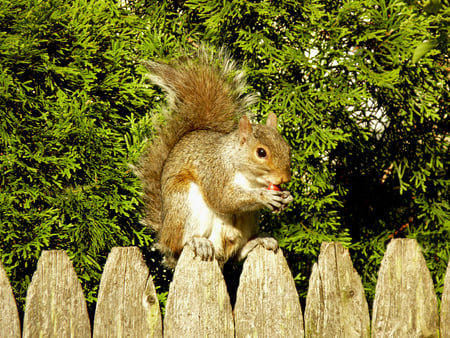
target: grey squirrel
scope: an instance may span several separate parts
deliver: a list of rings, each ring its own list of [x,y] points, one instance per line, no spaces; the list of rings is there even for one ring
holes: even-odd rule
[[[256,95],[244,94],[246,83],[244,74],[223,49],[214,55],[201,46],[194,57],[168,63],[151,61],[145,62],[151,81],[162,88],[167,97],[164,122],[156,124],[156,135],[141,158],[136,170],[143,183],[145,210],[146,214],[143,222],[157,233],[157,247],[165,257],[164,263],[173,268],[185,245],[190,245],[196,254],[203,260],[217,259],[221,267],[230,258],[243,259],[258,243],[271,250],[278,250],[278,242],[272,237],[257,237],[260,209],[267,208],[275,212],[283,210],[293,199],[289,192],[279,190],[279,185],[290,181],[290,147],[277,130],[277,116],[270,112],[265,125],[253,125],[247,116],[249,106],[255,102]]]

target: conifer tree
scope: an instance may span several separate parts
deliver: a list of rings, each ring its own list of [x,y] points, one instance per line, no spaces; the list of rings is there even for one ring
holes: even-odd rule
[[[172,1],[56,0],[48,1],[5,0],[0,3],[0,253],[19,302],[23,303],[26,289],[42,249],[63,249],[68,251],[84,287],[87,300],[93,304],[105,258],[112,246],[136,245],[145,250],[150,267],[161,279],[159,285],[166,288],[169,282],[149,250],[153,235],[139,223],[141,212],[140,184],[129,168],[144,150],[147,139],[152,137],[152,118],[157,117],[163,95],[147,82],[141,61],[147,59],[171,59],[203,42],[214,48],[225,46],[247,71],[250,86],[261,98],[253,113],[262,120],[271,110],[280,116],[282,133],[292,146],[293,181],[287,187],[296,199],[288,211],[276,216],[265,212],[262,224],[266,231],[277,236],[297,280],[300,296],[306,296],[310,268],[317,257],[321,241],[340,241],[350,248],[355,266],[362,277],[369,299],[373,297],[378,268],[387,243],[394,237],[404,236],[417,239],[423,248],[439,293],[450,254],[449,120],[449,98],[450,78],[449,47],[450,5],[444,1],[357,0],[353,1],[247,1],[189,0],[185,2]]]

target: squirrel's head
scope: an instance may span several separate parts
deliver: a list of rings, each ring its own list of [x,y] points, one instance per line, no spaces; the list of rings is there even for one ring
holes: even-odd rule
[[[275,114],[271,112],[268,116],[267,121],[265,125],[252,125],[247,117],[243,116],[239,122],[239,137],[241,149],[244,148],[251,167],[246,170],[254,175],[253,179],[258,182],[261,186],[267,186],[271,183],[277,185],[289,182],[291,178],[290,161],[290,147],[277,130],[277,118]]]

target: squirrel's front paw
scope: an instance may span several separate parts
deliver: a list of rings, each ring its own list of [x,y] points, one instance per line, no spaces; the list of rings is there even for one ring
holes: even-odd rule
[[[214,248],[213,244],[209,239],[202,237],[193,237],[187,244],[192,248],[196,256],[200,257],[200,259],[205,261],[209,261],[213,260],[214,256]]]
[[[261,192],[261,196],[263,200],[264,205],[274,212],[278,212],[286,208],[288,204],[292,202],[293,198],[289,191],[268,190],[262,187]]]
[[[283,209],[290,203],[293,201],[293,198],[290,192],[288,191],[282,191],[282,196],[281,194],[283,205]]]

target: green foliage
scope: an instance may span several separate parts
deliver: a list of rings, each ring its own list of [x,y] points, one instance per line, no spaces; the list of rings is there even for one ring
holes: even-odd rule
[[[0,134],[0,161],[2,170],[0,188],[0,252],[19,302],[23,302],[26,288],[42,249],[66,249],[73,262],[91,304],[95,298],[105,257],[113,246],[139,245],[148,246],[151,241],[149,234],[138,224],[140,204],[139,184],[127,165],[139,144],[126,144],[125,137],[133,132],[132,114],[144,115],[149,104],[146,92],[139,83],[142,75],[136,71],[133,40],[144,27],[138,18],[109,1],[3,1],[1,5],[0,58],[0,97],[1,105]]]
[[[66,249],[73,261],[90,303],[94,302],[104,260],[111,247],[119,245],[136,245],[147,249],[152,237],[140,224],[140,184],[126,165],[137,160],[152,132],[151,121],[160,104],[160,94],[143,80],[142,59],[179,57],[183,47],[194,47],[200,40],[215,46],[225,45],[247,70],[250,85],[262,98],[254,111],[261,120],[271,110],[279,116],[283,134],[292,146],[293,179],[287,187],[296,199],[285,214],[263,214],[263,228],[278,237],[298,282],[301,297],[306,295],[309,272],[323,241],[340,241],[350,248],[355,266],[362,277],[369,299],[373,297],[379,265],[389,239],[395,236],[415,237],[423,248],[438,291],[442,291],[443,278],[450,253],[449,234],[450,223],[449,154],[449,96],[450,68],[448,57],[450,8],[446,2],[435,0],[427,2],[370,0],[348,1],[247,1],[165,1],[61,0],[43,1],[7,0],[0,3],[0,218],[0,254],[19,300],[23,302],[25,291],[42,249]],[[170,278],[160,269],[151,251],[145,251],[163,296]]]
[[[235,1],[224,4],[218,1],[187,1],[187,6],[199,30],[215,44],[226,44],[247,63],[252,86],[260,93],[262,100],[257,110],[263,115],[272,110],[282,117],[284,134],[292,146],[295,177],[288,188],[297,195],[292,209],[283,215],[266,219],[274,227],[291,263],[291,269],[298,273],[300,294],[305,297],[311,262],[316,258],[322,241],[339,240],[352,249],[355,265],[361,274],[369,296],[373,296],[378,268],[388,240],[394,236],[416,237],[424,248],[438,291],[442,288],[442,280],[449,254],[448,235],[449,225],[449,176],[448,128],[449,94],[448,33],[450,7],[443,3],[431,13],[427,4],[375,0],[371,1],[287,1],[263,2]]]

